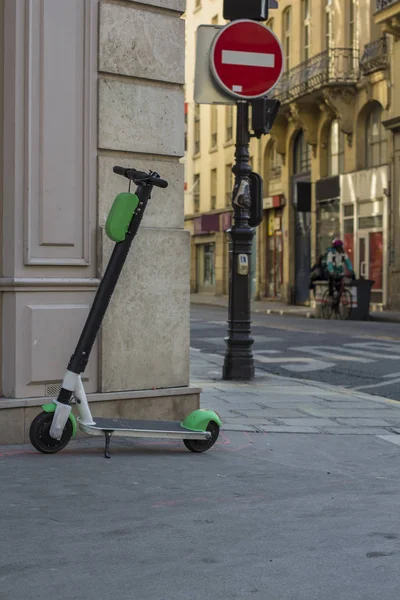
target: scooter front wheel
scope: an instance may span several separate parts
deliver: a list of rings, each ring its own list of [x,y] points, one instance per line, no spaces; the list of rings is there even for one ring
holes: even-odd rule
[[[210,421],[207,427],[207,431],[211,432],[211,436],[205,440],[194,440],[184,439],[183,442],[188,449],[193,452],[198,453],[204,452],[210,449],[214,445],[218,438],[219,434],[219,428],[218,424],[213,421]]]
[[[73,429],[70,419],[67,422],[60,440],[55,439],[50,436],[50,429],[54,415],[53,413],[42,412],[32,421],[29,432],[30,441],[34,448],[43,453],[48,454],[56,453],[66,447],[72,437]]]

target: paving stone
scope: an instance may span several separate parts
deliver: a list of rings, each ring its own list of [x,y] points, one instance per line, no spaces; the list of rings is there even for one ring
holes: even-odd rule
[[[314,408],[306,408],[302,407],[299,410],[312,416],[329,418],[330,417],[336,418],[340,417],[351,418],[391,418],[400,420],[400,411],[385,409],[378,409],[374,410],[364,409],[357,410],[353,409],[347,409],[346,407],[340,408],[334,408],[334,409],[322,407],[318,409]]]
[[[336,426],[334,421],[332,421],[327,418],[326,419],[322,418],[317,418],[306,417],[302,418],[286,418],[281,421],[286,425],[296,427],[316,427],[320,428],[329,427],[333,428]]]
[[[369,427],[373,428],[380,427],[386,427],[390,426],[390,419],[374,418],[346,418],[342,417],[337,419],[338,423],[352,427]],[[395,422],[398,423],[398,420]]]
[[[325,400],[316,400],[314,405],[320,407],[322,406],[328,409],[336,409],[343,410],[341,409],[349,410],[347,409],[360,410],[374,410],[378,410],[385,411],[391,408],[390,406],[386,406],[379,402],[369,401],[364,400],[356,401],[354,399],[347,402],[333,402]]]
[[[338,427],[336,428],[323,428],[323,432],[327,434],[336,435],[384,435],[389,433],[387,429],[379,428],[345,428]]]
[[[250,425],[255,424],[253,425],[263,424],[267,425],[268,424],[276,424],[270,421],[266,418],[248,417],[243,417],[241,416],[235,417],[231,415],[223,417],[223,415],[220,416],[225,424],[242,424]]]
[[[266,408],[264,409],[258,408],[258,410],[248,409],[237,409],[235,412],[244,416],[252,417],[253,415],[268,419],[272,417],[275,418],[291,418],[302,417],[301,413],[294,409],[284,407],[280,408]]]
[[[295,427],[280,426],[276,425],[267,425],[261,426],[257,425],[257,429],[258,429],[262,432],[267,433],[271,433],[294,434],[321,434],[322,432],[316,428],[312,427],[303,427],[299,426]]]
[[[254,427],[250,425],[232,424],[224,424],[224,422],[221,428],[221,431],[235,431],[248,432],[257,433],[258,429],[254,426]]]

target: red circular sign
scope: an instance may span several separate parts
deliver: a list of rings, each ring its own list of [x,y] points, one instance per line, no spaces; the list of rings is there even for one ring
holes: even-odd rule
[[[216,81],[229,95],[243,99],[253,99],[266,95],[277,83],[281,77],[283,66],[283,54],[280,42],[272,31],[260,23],[246,19],[234,21],[225,26],[216,36],[213,42],[210,55],[212,72]]]

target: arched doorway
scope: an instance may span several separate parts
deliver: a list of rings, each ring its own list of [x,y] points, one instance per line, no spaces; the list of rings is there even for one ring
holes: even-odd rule
[[[299,130],[294,141],[293,150],[292,198],[295,211],[295,304],[304,304],[308,302],[309,298],[309,278],[311,258],[311,151],[310,146],[306,141],[303,130]]]

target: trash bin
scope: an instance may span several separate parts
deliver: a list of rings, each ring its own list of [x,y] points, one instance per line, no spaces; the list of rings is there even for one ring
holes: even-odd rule
[[[369,320],[369,311],[371,292],[374,281],[361,279],[349,282],[349,284],[345,286],[350,292],[352,296],[352,311],[349,320]],[[328,286],[328,281],[324,280],[315,282],[315,318],[322,319],[322,298]]]
[[[367,279],[360,279],[352,282],[349,287],[351,290],[353,298],[353,304],[350,320],[369,320],[369,312],[371,293],[372,287],[376,281]],[[355,303],[354,301],[355,296]]]

